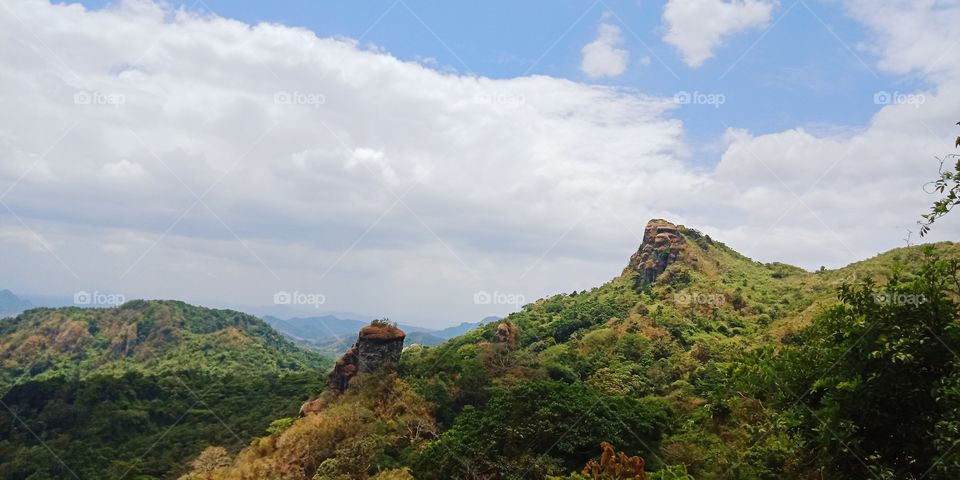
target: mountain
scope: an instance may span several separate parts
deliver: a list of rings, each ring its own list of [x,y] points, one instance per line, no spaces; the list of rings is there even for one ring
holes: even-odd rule
[[[313,317],[297,317],[285,319],[267,315],[263,317],[264,321],[302,347],[315,350],[331,357],[339,356],[350,347],[358,330],[368,324],[369,320],[360,320],[340,318],[332,315]],[[404,324],[397,325],[407,332],[405,344],[409,346],[415,344],[426,346],[436,346],[444,341],[472,330],[487,322],[498,319],[495,317],[488,317],[479,322],[464,322],[456,326],[436,330]]]
[[[448,338],[443,338],[435,334],[421,331],[408,332],[405,341],[405,345],[408,346],[414,345],[429,346],[434,346],[443,342]]]
[[[351,337],[361,328],[367,325],[367,321],[340,318],[330,315],[315,317],[298,317],[283,319],[271,316],[264,316],[263,320],[282,333],[297,339],[313,341],[335,337]]]
[[[300,349],[258,318],[234,311],[208,309],[174,301],[136,301],[110,309],[38,308],[0,321],[0,395],[4,408],[0,410],[0,479],[121,478],[154,479],[179,477],[188,467],[186,463],[211,442],[235,450],[249,444],[250,440],[268,432],[272,419],[295,416],[303,398],[324,389],[331,360],[314,352]]]
[[[957,306],[960,298],[960,244],[944,243],[897,249],[840,269],[811,272],[782,263],[757,263],[696,230],[654,219],[645,228],[643,241],[620,274],[593,290],[545,297],[496,322],[491,322],[434,347],[406,348],[397,367],[357,376],[342,393],[326,391],[311,403],[310,413],[234,455],[224,454],[219,465],[196,468],[185,480],[260,478],[306,479],[317,478],[437,479],[456,478],[621,478],[609,472],[646,470],[652,480],[860,478],[958,478],[960,455],[953,452],[960,415],[960,364],[954,370],[952,350],[960,349]],[[898,399],[917,408],[897,408]]]
[[[298,348],[256,317],[228,310],[212,310],[173,301],[131,301],[118,308],[100,309],[63,308],[30,310],[16,317],[0,320],[0,360],[6,368],[0,371],[0,386],[31,379],[44,379],[62,376],[84,378],[95,375],[119,375],[127,372],[156,373],[198,370],[220,374],[252,368],[262,372],[279,373],[318,369],[329,365],[327,358]]]
[[[0,317],[15,316],[23,311],[33,307],[32,303],[18,297],[9,290],[0,290]]]
[[[442,339],[447,340],[466,333],[475,329],[484,324],[496,321],[501,317],[489,316],[478,322],[463,322],[458,325],[439,330],[436,330],[429,332],[433,335]]]

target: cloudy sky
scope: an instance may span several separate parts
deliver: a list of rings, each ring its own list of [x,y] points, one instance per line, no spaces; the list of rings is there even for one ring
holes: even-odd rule
[[[700,229],[756,260],[789,262],[806,268],[839,267],[903,244],[933,199],[922,187],[937,173],[937,155],[949,153],[960,115],[960,49],[949,28],[960,23],[960,2],[924,0],[885,1],[741,0],[450,2],[395,0],[359,2],[151,1],[55,3],[39,0],[0,0],[0,287],[24,293],[70,296],[81,291],[121,294],[127,298],[175,298],[215,306],[271,305],[278,293],[288,292],[307,311],[349,311],[438,327],[511,311],[515,302],[595,286],[618,274],[637,246],[646,220],[660,217]],[[924,241],[957,239],[960,217],[945,218]]]

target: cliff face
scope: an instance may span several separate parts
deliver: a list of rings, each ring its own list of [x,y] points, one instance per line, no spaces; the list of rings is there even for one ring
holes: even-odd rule
[[[386,324],[378,324],[365,327],[361,329],[355,344],[337,361],[330,379],[330,387],[342,393],[347,387],[351,378],[360,373],[371,373],[379,370],[384,367],[394,365],[399,362],[406,333],[394,326]]]
[[[654,219],[649,221],[645,228],[642,242],[638,251],[631,256],[630,261],[622,274],[626,275],[636,272],[640,273],[643,284],[651,284],[671,264],[677,261],[685,250],[685,241],[680,232],[681,227],[661,219]]]

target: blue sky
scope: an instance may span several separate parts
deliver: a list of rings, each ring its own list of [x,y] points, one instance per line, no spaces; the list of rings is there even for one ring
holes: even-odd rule
[[[687,138],[698,151],[694,161],[708,165],[717,161],[716,144],[727,127],[744,128],[759,135],[804,126],[812,129],[861,128],[879,108],[870,101],[874,91],[909,91],[924,85],[918,79],[891,75],[875,67],[872,53],[860,47],[869,35],[864,26],[848,16],[840,1],[784,1],[775,8],[769,24],[731,36],[716,50],[714,56],[698,69],[685,65],[675,48],[662,41],[664,1],[606,2],[533,0],[529,1],[454,2],[377,0],[358,2],[211,0],[176,2],[169,4],[197,11],[211,10],[218,15],[250,23],[271,22],[307,28],[321,37],[342,36],[372,44],[401,59],[413,61],[436,60],[432,67],[494,78],[509,78],[535,74],[632,89],[648,94],[669,97],[680,91],[724,94],[725,102],[721,110],[708,105],[687,105],[674,115],[684,121]],[[581,48],[595,37],[602,23],[620,26],[632,62],[624,74],[608,79],[592,79],[580,71]],[[83,1],[89,8],[102,8],[113,1]],[[651,61],[645,65],[637,61],[645,56]]]

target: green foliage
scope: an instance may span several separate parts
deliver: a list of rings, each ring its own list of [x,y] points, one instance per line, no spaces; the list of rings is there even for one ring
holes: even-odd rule
[[[291,417],[285,418],[280,418],[276,420],[272,421],[267,429],[267,433],[273,435],[281,433],[290,427],[294,423],[296,419]]]
[[[780,353],[770,376],[780,394],[777,400],[782,404],[799,403],[798,407],[789,409],[801,422],[800,428],[819,455],[823,468],[845,478],[857,478],[886,472],[898,478],[956,478],[960,472],[954,458],[943,459],[956,442],[955,426],[960,403],[953,386],[960,378],[959,361],[955,352],[960,351],[960,334],[957,299],[960,294],[960,262],[931,257],[914,275],[894,269],[886,285],[880,287],[871,280],[842,286],[839,295],[842,303],[827,310],[805,333],[801,343]]]
[[[284,422],[270,424],[270,419],[294,415],[302,400],[324,389],[323,370],[330,360],[298,349],[257,318],[234,311],[205,309],[180,302],[137,300],[112,309],[37,309],[0,321],[0,386],[7,409],[0,410],[0,479],[107,478],[172,478],[186,470],[186,463],[211,443],[234,452],[267,429],[278,430]],[[210,466],[227,461],[219,449],[209,449],[200,463]]]
[[[397,322],[392,322],[387,318],[383,318],[381,319],[375,319],[370,322],[369,326],[376,327],[397,327]]]
[[[695,478],[688,473],[686,467],[682,465],[676,466],[668,466],[658,471],[649,473],[648,476],[648,480],[695,480]]]
[[[630,451],[646,452],[655,447],[669,423],[669,416],[664,405],[657,401],[618,396],[604,396],[582,383],[569,384],[547,381],[523,382],[507,390],[497,392],[489,402],[481,408],[467,407],[458,417],[453,427],[425,449],[416,460],[414,474],[419,479],[448,478],[467,478],[474,475],[502,478],[526,478],[560,473],[581,466],[596,453],[597,445],[603,441],[612,441]]]
[[[257,318],[236,311],[205,309],[180,302],[134,300],[118,308],[102,309],[63,308],[30,310],[14,318],[0,319],[0,384],[0,388],[31,379],[42,380],[58,377],[79,378],[102,375],[122,375],[128,372],[152,374],[198,371],[227,375],[250,368],[263,372],[279,373],[326,369],[330,364],[329,359],[298,348]]]
[[[922,237],[929,232],[936,220],[948,214],[960,201],[960,155],[950,154],[941,159],[939,171],[939,177],[930,183],[934,192],[942,196],[932,204],[929,213],[921,215],[923,219],[920,232]],[[952,167],[944,168],[944,164],[948,162],[955,162]],[[960,146],[960,138],[958,138],[958,146]]]
[[[267,478],[277,480],[302,480],[306,479],[349,480],[373,478],[407,480],[411,478],[404,466],[425,440],[437,436],[436,426],[431,417],[431,406],[395,374],[381,371],[374,374],[361,374],[354,378],[349,389],[341,394],[328,391],[318,399],[324,406],[316,412],[297,419],[283,432],[256,440],[238,454],[232,464],[209,471],[196,468],[181,479],[186,480],[243,480]]]
[[[863,478],[863,472],[850,473],[837,466],[845,446],[815,443],[814,436],[829,437],[801,403],[795,406],[780,387],[792,376],[774,360],[804,346],[814,334],[808,327],[816,314],[845,299],[836,294],[846,280],[881,282],[890,271],[899,271],[903,280],[922,276],[925,254],[921,248],[898,249],[846,268],[815,273],[782,264],[761,264],[742,257],[715,241],[697,262],[709,268],[672,267],[642,292],[637,292],[629,275],[575,296],[559,295],[534,302],[503,320],[518,326],[521,342],[516,350],[499,350],[497,369],[488,366],[490,348],[496,346],[496,322],[440,346],[404,353],[401,372],[425,397],[436,403],[444,434],[416,457],[416,478],[482,477],[515,478],[569,473],[589,457],[596,441],[578,450],[561,440],[555,448],[536,442],[534,431],[551,441],[551,422],[570,428],[560,417],[589,418],[591,424],[605,424],[583,405],[574,413],[551,415],[584,390],[599,398],[647,398],[671,412],[659,439],[647,442],[653,450],[634,449],[653,462],[651,478],[744,479],[804,479],[821,472],[831,472],[831,478]],[[942,433],[935,439],[917,444],[940,443],[948,448],[960,435],[960,417],[945,415],[930,428]],[[622,424],[617,432],[580,431],[581,426],[572,426],[577,436],[611,442],[621,447],[624,433]],[[822,351],[795,368],[808,373],[831,357]],[[951,243],[930,247],[945,258],[960,258],[960,247]],[[564,390],[562,401],[549,391],[522,394],[542,382]],[[960,378],[938,390],[944,398],[960,398]],[[902,294],[892,283],[893,295]],[[956,462],[960,452],[946,460]]]
[[[61,378],[27,382],[13,387],[2,399],[8,408],[0,411],[0,479],[9,480],[29,478],[33,480],[73,478],[75,474],[82,478],[114,479],[125,478],[174,478],[185,470],[187,461],[201,453],[207,445],[219,445],[235,452],[268,428],[269,419],[295,414],[302,399],[324,388],[320,376],[312,372],[282,376],[254,375],[213,376],[203,373],[183,372],[177,375],[146,376],[132,372],[119,377],[97,376],[80,381]],[[212,453],[208,452],[204,464],[216,463]]]

